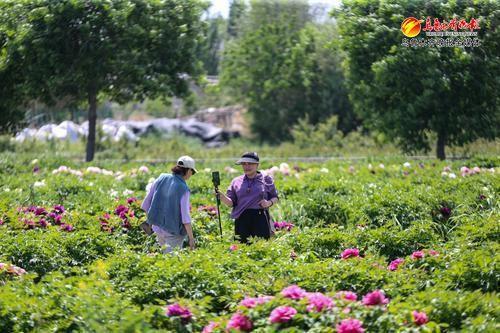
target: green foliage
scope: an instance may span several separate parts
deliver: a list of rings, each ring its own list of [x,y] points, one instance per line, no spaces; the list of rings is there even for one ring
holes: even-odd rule
[[[275,172],[274,177],[280,196],[280,204],[272,208],[274,219],[294,223],[292,230],[278,230],[271,241],[255,240],[250,246],[233,242],[233,223],[226,207],[221,207],[223,236],[219,237],[210,170],[223,170],[227,164],[205,162],[199,166],[199,173],[190,180],[193,227],[197,243],[195,252],[184,249],[169,255],[162,254],[154,237],[145,236],[137,226],[145,218],[138,208],[150,179],[168,170],[169,164],[148,164],[149,171],[132,162],[100,161],[101,172],[84,163],[44,154],[36,163],[40,169],[34,174],[29,154],[4,154],[0,160],[1,190],[0,207],[0,263],[24,268],[28,274],[16,275],[0,268],[0,331],[9,332],[52,331],[163,331],[198,332],[211,321],[219,322],[221,331],[237,310],[249,316],[256,330],[330,331],[345,318],[359,318],[367,331],[434,331],[443,330],[494,331],[498,314],[498,190],[500,186],[496,173],[484,168],[475,174],[460,176],[460,168],[469,162],[455,161],[448,166],[457,178],[440,175],[445,164],[438,161],[412,161],[408,166],[399,158],[352,162],[297,163],[297,167]],[[75,226],[71,233],[55,225],[27,230],[21,219],[33,216],[19,208],[35,205],[48,209],[57,204],[65,204],[63,220]],[[284,298],[280,291],[293,283],[310,292],[321,292],[334,299],[336,307],[319,313],[307,311],[308,299],[292,300]],[[279,305],[293,306],[299,312],[289,323],[269,325],[269,314]],[[189,308],[193,315],[189,322],[166,316],[165,306],[177,302]],[[362,297],[374,290],[382,290],[389,299],[387,306],[368,307],[361,303]],[[274,300],[251,309],[238,305],[242,299],[260,295],[274,295]],[[351,303],[334,297],[341,289],[357,293],[358,302]],[[132,227],[126,228],[115,210],[120,204],[133,210],[126,212]],[[418,327],[413,322],[412,311],[424,311],[430,322]],[[359,248],[360,257],[342,259],[340,255],[347,248]],[[225,170],[221,174],[222,186],[226,186],[235,175]],[[396,258],[403,260],[395,270],[388,270],[389,263]],[[112,231],[100,223],[105,213],[111,214],[106,220]],[[63,163],[70,169],[66,172],[54,172]],[[422,251],[422,258],[412,256],[414,251]],[[140,199],[125,203],[132,195]],[[265,161],[266,168],[273,166],[272,161]]]
[[[338,147],[342,146],[342,141],[343,137],[342,132],[337,130],[338,120],[338,116],[332,116],[323,123],[318,124],[317,126],[310,124],[308,117],[299,120],[297,125],[293,126],[292,133],[294,143],[303,148],[314,146],[319,147],[323,145],[330,147]]]
[[[89,102],[89,138],[87,150],[87,161],[92,160],[94,152],[97,97],[102,94],[119,103],[163,96],[182,95],[187,92],[187,82],[183,74],[195,73],[194,54],[201,27],[200,16],[205,4],[195,0],[189,1],[170,0],[166,1],[95,1],[89,2],[67,1],[56,2],[47,0],[34,3],[30,1],[4,1],[1,5],[2,19],[0,25],[1,46],[0,61],[0,76],[6,77],[7,87],[1,91],[0,105],[11,106],[10,90],[16,89],[15,98],[24,101],[38,99],[49,105],[64,99],[66,105],[73,105],[83,102]]]
[[[339,23],[341,38],[340,48],[346,52],[345,71],[351,100],[358,115],[362,117],[367,127],[379,130],[398,142],[405,152],[414,152],[420,150],[430,150],[430,142],[437,140],[436,151],[438,158],[445,159],[445,146],[460,146],[481,137],[491,140],[497,138],[500,119],[498,104],[498,74],[500,63],[496,55],[499,51],[498,31],[495,27],[498,17],[498,2],[485,0],[476,2],[466,1],[401,1],[394,3],[383,1],[344,1],[342,8],[334,13]],[[415,48],[402,46],[403,36],[400,30],[402,20],[411,16],[424,20],[428,17],[449,21],[453,17],[469,20],[473,18],[479,20],[481,29],[477,34],[482,44],[478,47],[427,47]]]
[[[339,55],[332,56],[325,48],[337,34],[335,29],[330,23],[314,27],[308,14],[308,4],[302,1],[276,1],[260,2],[256,1],[252,4],[243,34],[226,47],[222,64],[221,85],[233,91],[234,95],[245,101],[252,118],[252,128],[255,134],[261,141],[278,142],[292,138],[290,128],[305,116],[314,124],[326,119],[333,114],[339,115],[339,128],[347,132],[355,128],[343,84]]]

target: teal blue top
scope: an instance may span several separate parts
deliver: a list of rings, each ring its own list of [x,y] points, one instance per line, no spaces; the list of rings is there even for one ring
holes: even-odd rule
[[[181,210],[181,197],[190,190],[185,181],[181,176],[174,174],[161,174],[157,180],[155,189],[151,203],[147,213],[147,221],[149,224],[156,225],[174,235],[186,235],[186,231],[182,223]]]

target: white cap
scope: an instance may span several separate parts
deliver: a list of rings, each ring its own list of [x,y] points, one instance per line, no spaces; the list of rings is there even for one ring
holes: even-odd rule
[[[188,168],[193,170],[195,174],[197,171],[195,168],[195,163],[194,159],[189,156],[182,156],[177,160],[177,164],[176,165],[184,168]]]

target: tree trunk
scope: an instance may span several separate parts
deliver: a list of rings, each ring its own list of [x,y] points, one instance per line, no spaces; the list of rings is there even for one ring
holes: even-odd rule
[[[443,132],[439,132],[438,134],[437,147],[436,145],[437,158],[441,160],[445,160],[446,159],[445,152],[446,138],[446,134]]]
[[[88,122],[89,120],[88,129],[88,135],[86,151],[86,161],[88,162],[92,161],[94,157],[96,136],[96,123],[97,115],[96,111],[97,107],[97,94],[95,89],[89,89],[88,100],[89,105],[88,114]]]

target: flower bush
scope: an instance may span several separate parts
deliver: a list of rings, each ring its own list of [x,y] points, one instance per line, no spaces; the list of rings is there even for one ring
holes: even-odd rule
[[[180,250],[174,255],[163,255],[152,237],[146,236],[138,226],[146,217],[140,206],[150,179],[165,171],[161,166],[129,163],[89,166],[57,157],[41,158],[34,165],[20,157],[0,159],[0,194],[0,332],[58,331],[177,331],[181,332],[272,331],[284,330],[297,331],[375,332],[392,331],[495,331],[498,299],[498,178],[495,159],[471,161],[466,170],[462,161],[445,164],[438,161],[420,161],[390,160],[351,163],[328,162],[323,165],[303,163],[277,166],[262,165],[273,173],[281,201],[271,210],[278,233],[270,241],[254,240],[248,245],[233,240],[234,224],[228,217],[229,209],[221,206],[222,238],[219,233],[210,172],[202,170],[190,180],[193,228],[197,244],[196,251]],[[221,182],[226,185],[235,175],[229,170],[221,173]],[[224,170],[224,165],[213,165],[213,170]]]

